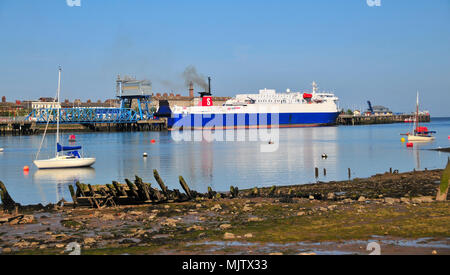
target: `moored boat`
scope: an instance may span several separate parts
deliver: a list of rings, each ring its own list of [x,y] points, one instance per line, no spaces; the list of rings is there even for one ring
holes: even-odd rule
[[[423,142],[432,141],[436,138],[431,134],[437,133],[434,131],[429,131],[427,127],[419,126],[419,94],[417,91],[416,110],[416,115],[414,119],[414,128],[413,133],[407,133],[407,137],[409,142],[418,142],[416,141]]]
[[[61,105],[57,104],[56,114],[57,120],[56,143],[56,154],[54,158],[39,160],[37,159],[41,148],[40,147],[38,153],[34,162],[38,169],[48,169],[69,168],[73,168],[88,167],[94,164],[96,160],[95,158],[85,158],[81,156],[79,152],[82,148],[81,146],[71,147],[66,146],[62,146],[59,142],[60,139],[59,134],[59,126],[60,106]],[[58,81],[58,88],[56,101],[59,103],[60,92],[61,82],[61,68],[59,68]],[[43,139],[45,138],[47,127],[44,132]]]

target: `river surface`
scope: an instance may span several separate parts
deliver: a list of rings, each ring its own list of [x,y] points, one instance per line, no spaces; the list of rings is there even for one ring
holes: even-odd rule
[[[78,181],[89,184],[105,184],[115,180],[123,183],[125,178],[134,179],[135,174],[156,186],[152,171],[156,168],[169,188],[181,189],[177,176],[182,175],[192,189],[204,193],[210,185],[215,191],[228,191],[231,184],[241,189],[277,185],[305,184],[316,181],[314,170],[317,166],[320,170],[319,181],[343,180],[348,178],[348,168],[351,168],[352,177],[366,177],[387,171],[391,168],[404,172],[414,170],[445,168],[450,153],[431,151],[425,149],[444,147],[450,147],[450,118],[432,118],[432,122],[422,124],[432,130],[437,131],[436,140],[430,143],[414,144],[414,148],[407,148],[401,141],[400,133],[411,131],[412,125],[407,123],[375,125],[298,128],[286,128],[274,130],[273,146],[267,148],[268,142],[261,138],[266,131],[262,134],[257,130],[225,131],[225,140],[206,141],[212,139],[207,135],[200,141],[181,140],[170,132],[63,133],[62,139],[66,144],[70,134],[75,134],[77,142],[72,144],[83,145],[83,155],[96,157],[97,161],[92,168],[53,170],[39,170],[32,164],[42,139],[42,135],[26,136],[0,136],[0,148],[4,147],[4,152],[0,153],[0,181],[4,182],[13,199],[22,204],[54,203],[63,198],[71,202],[68,186]],[[46,158],[54,156],[55,134],[46,134],[39,158]],[[244,141],[234,141],[234,135],[244,137]],[[24,166],[31,167],[28,173],[23,171]],[[148,158],[143,158],[144,151],[148,154]],[[327,154],[327,159],[322,158],[322,154]],[[327,176],[322,173],[325,167]]]

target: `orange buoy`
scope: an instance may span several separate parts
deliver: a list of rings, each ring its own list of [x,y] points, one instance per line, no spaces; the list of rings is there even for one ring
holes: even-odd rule
[[[152,145],[153,144],[156,142],[153,138],[151,141]]]
[[[29,166],[24,166],[23,169],[24,172],[28,172],[29,170]]]
[[[410,142],[406,144],[406,147],[413,147],[413,143],[410,143]]]

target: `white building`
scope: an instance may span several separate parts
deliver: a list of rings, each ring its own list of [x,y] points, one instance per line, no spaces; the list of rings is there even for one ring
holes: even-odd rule
[[[32,109],[50,109],[50,108],[54,109],[61,108],[61,104],[58,102],[32,102]]]

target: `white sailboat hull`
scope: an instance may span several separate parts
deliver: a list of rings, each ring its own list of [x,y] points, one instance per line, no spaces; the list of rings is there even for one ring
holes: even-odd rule
[[[46,160],[35,160],[34,163],[38,168],[39,169],[48,169],[67,168],[71,168],[88,167],[94,164],[96,160],[95,158],[75,158],[59,157],[58,157]]]
[[[408,141],[431,141],[435,139],[435,137],[431,136],[427,137],[427,136],[408,135]]]

